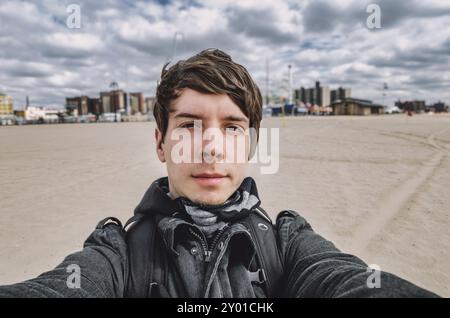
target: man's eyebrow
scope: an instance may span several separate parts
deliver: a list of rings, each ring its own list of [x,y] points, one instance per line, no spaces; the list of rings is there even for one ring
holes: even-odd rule
[[[174,118],[187,118],[198,119],[202,119],[202,116],[200,115],[184,112],[180,112],[182,113],[179,113],[175,115],[174,114]]]
[[[233,115],[229,115],[222,118],[221,119],[225,121],[242,122],[248,122],[248,119],[245,117]],[[202,116],[200,115],[194,114],[192,113],[182,112],[177,114],[176,115],[175,113],[174,118],[187,118],[198,119],[202,119]]]
[[[223,119],[227,121],[242,122],[248,122],[248,119],[246,117],[231,115],[227,115],[229,116],[225,116]]]

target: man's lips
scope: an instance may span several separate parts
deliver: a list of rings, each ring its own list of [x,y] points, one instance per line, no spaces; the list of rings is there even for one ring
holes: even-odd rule
[[[224,180],[227,176],[222,174],[214,173],[203,173],[199,174],[193,175],[194,181],[203,186],[213,186],[217,185]]]
[[[220,178],[225,177],[227,176],[222,174],[216,173],[203,173],[199,174],[193,175],[194,178]]]

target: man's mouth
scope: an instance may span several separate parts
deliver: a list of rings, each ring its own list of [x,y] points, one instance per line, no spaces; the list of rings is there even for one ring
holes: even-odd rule
[[[193,175],[194,181],[203,186],[214,186],[219,184],[224,181],[227,176],[227,175],[215,173],[200,173],[202,174],[197,174]]]

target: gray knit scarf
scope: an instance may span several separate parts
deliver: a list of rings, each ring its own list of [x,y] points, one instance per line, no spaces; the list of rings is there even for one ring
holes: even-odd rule
[[[211,238],[217,230],[224,228],[230,221],[243,216],[243,214],[249,213],[260,204],[259,198],[255,195],[250,193],[245,187],[241,186],[224,204],[216,205],[196,204],[186,198],[179,198],[184,206],[187,213],[192,219],[194,224],[198,226],[207,237]],[[251,181],[249,177],[248,179],[244,180],[243,185]]]

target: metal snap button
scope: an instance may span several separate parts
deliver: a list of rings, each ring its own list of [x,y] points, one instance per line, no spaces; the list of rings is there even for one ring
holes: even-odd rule
[[[198,249],[194,247],[191,249],[191,254],[193,255],[197,255],[198,253]]]
[[[221,250],[222,249],[224,245],[223,242],[220,242],[218,245],[218,249]]]

